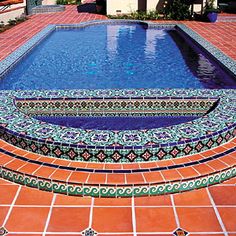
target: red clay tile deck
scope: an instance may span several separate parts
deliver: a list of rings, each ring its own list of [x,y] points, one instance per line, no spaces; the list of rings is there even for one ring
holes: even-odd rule
[[[86,229],[91,228],[100,235],[172,235],[177,228],[180,228],[192,235],[236,235],[236,229],[235,219],[236,215],[236,204],[235,200],[236,188],[236,177],[219,185],[194,191],[170,195],[150,197],[134,198],[107,198],[75,197],[60,195],[29,188],[5,181],[1,181],[0,186],[0,224],[6,228],[10,235],[67,235],[81,235]]]
[[[8,235],[29,235],[33,236],[74,235],[165,235],[236,235],[236,177],[220,184],[207,188],[176,194],[152,197],[126,198],[108,198],[76,197],[56,194],[49,192],[45,192],[19,185],[0,179],[0,227],[3,226],[8,231]],[[197,176],[224,169],[235,164],[236,156],[235,152],[217,159],[207,162],[207,164],[159,172],[136,174],[102,174],[79,172],[71,172],[67,170],[61,170],[20,161],[1,153],[0,165],[9,167],[27,174],[33,174],[47,178],[51,177],[68,181],[78,181],[96,184],[97,181],[110,184],[141,183],[159,181],[167,181]],[[106,19],[106,17],[94,14],[82,13],[78,14],[75,6],[68,6],[65,12],[48,14],[42,14],[33,16],[27,21],[0,34],[0,60],[4,59],[9,54],[24,43],[43,28],[49,24],[77,23],[92,20]],[[1,141],[0,147],[18,155],[26,157],[30,160],[37,160],[43,163],[51,163],[63,166],[110,170],[151,168],[188,163],[198,160],[198,161],[236,146],[236,142],[233,141],[207,152],[174,160],[136,164],[88,164],[55,159],[38,155],[21,150]],[[220,22],[213,24],[198,22],[182,22],[191,28],[232,58],[236,60],[236,22]]]

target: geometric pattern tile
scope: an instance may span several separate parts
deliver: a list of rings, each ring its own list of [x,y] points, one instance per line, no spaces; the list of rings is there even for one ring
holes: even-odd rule
[[[173,232],[173,235],[176,236],[186,236],[190,234],[186,231],[180,228],[179,228],[177,229]]]
[[[8,232],[5,227],[1,226],[3,227],[0,227],[0,236],[4,236],[8,234]]]

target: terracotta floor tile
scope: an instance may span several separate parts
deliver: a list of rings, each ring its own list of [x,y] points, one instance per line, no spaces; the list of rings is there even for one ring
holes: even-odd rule
[[[4,165],[10,161],[14,159],[13,158],[9,156],[4,154],[0,154],[0,165]]]
[[[27,174],[31,174],[40,167],[40,165],[32,164],[33,163],[29,163],[25,165],[18,169],[19,172]]]
[[[185,167],[183,168],[178,168],[178,171],[180,174],[184,179],[187,178],[194,178],[200,175],[191,167]]]
[[[141,173],[136,174],[136,173],[134,174],[126,174],[126,178],[127,184],[140,183],[144,183],[145,181]]]
[[[68,182],[72,182],[85,183],[89,175],[89,173],[85,172],[73,172],[68,181]]]
[[[91,173],[89,176],[88,181],[87,179],[87,183],[94,184],[105,184],[106,180],[106,174],[99,174]]]
[[[88,228],[89,224],[89,220],[90,208],[88,207],[75,207],[71,208],[59,207],[54,207],[52,211],[51,216],[48,227],[47,232],[78,232],[82,231],[87,228]]]
[[[135,207],[136,206],[144,206],[142,207],[149,206],[171,206],[172,204],[170,199],[170,195],[161,195],[159,196],[144,197],[140,197],[134,198]]]
[[[36,189],[26,187],[22,187],[22,188],[17,198],[15,205],[43,205],[50,206],[52,201],[53,193],[43,191]]]
[[[210,193],[216,205],[236,205],[236,186],[213,186],[209,188]]]
[[[114,163],[109,163],[111,164],[107,163],[106,162],[104,169],[112,170],[115,169],[122,169],[122,164]]]
[[[71,162],[71,161],[59,159],[57,159],[53,161],[53,164],[63,166],[69,166]]]
[[[161,176],[160,172],[144,172],[143,175],[146,181],[146,182],[151,183],[164,182],[165,180],[164,181],[162,174]]]
[[[59,180],[66,181],[69,176],[70,176],[71,172],[71,171],[59,169],[57,169],[50,177],[50,179],[57,180]]]
[[[48,178],[55,170],[54,168],[46,167],[47,166],[43,166],[41,167],[33,173],[35,174],[33,175],[44,178]]]
[[[234,154],[230,154],[230,155],[223,156],[221,159],[221,160],[230,166],[232,166],[236,164],[236,160],[235,156],[232,155]]]
[[[180,180],[182,178],[180,174],[175,170],[174,169],[172,170],[165,170],[161,171],[162,174],[166,181],[176,180]]]
[[[14,234],[10,233],[6,235],[9,236],[26,236],[26,234],[24,233],[20,234],[16,234],[12,233]],[[44,236],[41,234],[27,234],[27,236]]]
[[[39,157],[42,157],[38,154],[29,152],[24,156],[28,158],[28,159],[35,160],[39,159]]]
[[[23,156],[27,154],[27,151],[26,151],[22,149],[17,148],[11,152],[19,156]]]
[[[16,193],[19,187],[18,185],[0,185],[0,205],[5,204],[11,204],[14,199]]]
[[[16,159],[6,165],[5,166],[5,167],[10,169],[15,170],[19,169],[21,167],[26,164],[26,162]]]
[[[144,163],[141,163],[139,164],[141,169],[145,169],[156,168],[157,166],[157,162],[148,162]]]
[[[157,164],[158,167],[163,167],[170,166],[174,164],[172,160],[161,160],[163,161],[158,161]]]
[[[224,163],[219,160],[214,160],[207,163],[207,164],[215,170],[218,171],[216,170],[221,170],[227,168],[228,166]]]
[[[95,198],[94,205],[94,206],[98,207],[96,206],[131,206],[131,198]]]
[[[93,210],[93,215],[92,228],[98,232],[101,233],[110,232],[110,233],[114,232],[118,233],[125,232],[132,232],[132,220],[131,207],[111,207],[107,208],[101,207],[95,207]]]
[[[122,165],[123,169],[140,169],[140,167],[138,163],[132,163],[130,164],[124,164]]]
[[[89,168],[94,169],[104,169],[105,168],[105,164],[101,163],[88,163],[86,167],[86,168],[91,169]]]
[[[198,165],[194,165],[193,168],[202,175],[204,175],[214,172],[214,171],[215,170],[210,167],[204,164],[200,164]]]
[[[73,196],[69,196],[58,194],[57,193],[56,199],[54,205],[66,205],[83,206],[90,206],[91,204],[92,198],[90,197],[81,197]]]
[[[219,207],[217,208],[218,210],[224,225],[227,231],[234,232],[236,232],[236,208],[234,204],[234,207]]]
[[[180,223],[180,227],[189,232],[222,232],[220,225],[216,216],[213,208],[211,207],[192,207],[188,208],[186,207],[182,208],[180,207],[176,207],[176,209]],[[207,219],[208,220],[203,220],[203,219]]]
[[[206,158],[206,157],[210,157],[215,155],[215,152],[211,150],[206,150],[208,151],[205,151],[199,154],[202,156]]]
[[[147,207],[149,208],[141,207],[137,207],[135,208],[136,220],[137,231],[138,233],[145,232],[171,232],[175,230],[176,228],[176,223],[173,209],[170,207],[158,207]]]
[[[10,207],[4,206],[0,206],[0,225],[2,226],[4,222],[5,218],[7,215]]]
[[[6,224],[6,229],[7,227],[8,231],[15,232],[43,232],[46,221],[49,211],[49,207],[40,208],[36,207],[14,207]]]
[[[69,164],[70,167],[81,168],[85,168],[87,165],[87,163],[83,162],[75,162],[74,161],[70,162],[70,166]]]
[[[174,202],[176,206],[201,206],[206,205],[211,206],[211,204],[210,200],[206,191],[206,189],[198,189],[200,190],[196,190],[180,193],[178,193],[173,195],[174,199]]]
[[[107,184],[118,184],[125,183],[125,174],[114,174],[116,175],[112,174],[107,174]]]

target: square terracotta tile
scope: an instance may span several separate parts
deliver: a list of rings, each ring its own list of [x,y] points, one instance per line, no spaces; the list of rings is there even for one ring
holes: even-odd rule
[[[210,193],[216,205],[236,205],[236,186],[213,186],[209,188]]]
[[[201,206],[206,205],[211,206],[211,204],[210,200],[206,191],[206,189],[198,189],[200,190],[196,190],[180,193],[178,193],[173,195],[174,199],[174,202],[176,206]]]
[[[180,224],[180,227],[189,232],[222,232],[222,229],[215,214],[214,208],[210,207],[176,207],[176,209],[178,216]]]
[[[87,181],[87,183],[94,184],[105,184],[106,180],[106,174],[99,174],[91,173]]]
[[[94,201],[94,206],[109,206],[107,207],[116,206],[131,206],[132,203],[131,202],[132,198],[95,198]]]
[[[2,226],[7,215],[10,208],[11,207],[5,206],[0,206],[0,226]]]
[[[87,181],[86,180],[89,178],[87,177],[91,174],[84,172],[73,172],[69,178],[68,181],[69,182],[83,183]]]
[[[147,207],[149,208],[141,207],[137,207],[135,208],[136,220],[136,227],[137,233],[146,232],[171,232],[175,230],[177,226],[176,227],[176,223],[173,209],[170,207]]]
[[[90,207],[54,207],[52,211],[49,223],[47,230],[47,232],[80,232],[87,228],[89,225],[89,223]]]
[[[116,232],[114,233],[129,232],[133,232],[132,223],[132,213],[131,207],[95,207],[93,210],[93,215],[92,228],[98,232],[101,233],[105,233],[105,232],[109,233]]]
[[[82,197],[74,196],[70,196],[59,194],[58,195],[57,193],[56,198],[54,205],[66,205],[83,206],[90,206],[92,201],[92,198],[90,197]]]
[[[32,188],[22,187],[22,188],[16,200],[15,205],[41,205],[50,206],[52,201],[53,195],[53,193],[47,192]]]
[[[43,232],[46,222],[49,211],[50,208],[48,207],[41,208],[37,207],[13,207],[12,211],[8,220],[6,224],[6,229],[7,227],[8,231],[15,232]]]
[[[5,204],[11,204],[15,197],[15,195],[19,187],[18,185],[0,185],[0,205]]]
[[[228,232],[236,232],[236,208],[234,204],[234,207],[219,207],[217,208],[219,212],[221,218],[225,227]]]
[[[127,184],[139,183],[142,184],[140,183],[145,183],[145,181],[141,173],[137,173],[133,174],[126,174],[126,178]]]
[[[134,202],[135,206],[144,206],[142,207],[149,206],[171,206],[172,204],[170,199],[170,195],[161,195],[159,196],[144,197],[140,197],[134,198]]]
[[[107,184],[124,184],[125,182],[125,174],[107,174]]]
[[[144,179],[145,177],[146,182],[151,183],[159,183],[164,182],[163,176],[159,173],[161,172],[145,172],[144,174],[143,172]]]

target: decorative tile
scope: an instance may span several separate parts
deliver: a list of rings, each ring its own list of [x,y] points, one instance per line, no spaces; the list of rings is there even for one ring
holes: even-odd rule
[[[82,232],[82,235],[87,236],[92,236],[97,235],[97,232],[91,228],[90,228],[86,229],[86,230]]]
[[[190,234],[186,231],[180,228],[179,228],[175,230],[173,234],[175,236],[186,236]]]
[[[0,227],[0,236],[4,236],[8,234],[8,232],[5,227]]]

